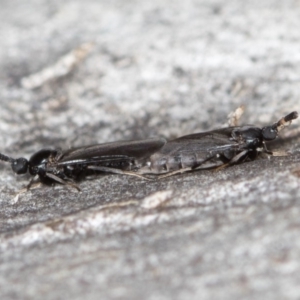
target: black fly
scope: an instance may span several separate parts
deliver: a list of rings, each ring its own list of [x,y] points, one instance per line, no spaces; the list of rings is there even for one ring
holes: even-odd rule
[[[267,149],[266,142],[274,140],[278,137],[278,132],[291,123],[291,121],[298,117],[298,112],[292,112],[272,125],[259,128],[251,125],[227,127],[206,132],[193,134],[180,137],[176,139],[169,141],[155,153],[151,155],[146,165],[138,170],[138,174],[166,174],[159,177],[161,178],[175,174],[198,169],[211,168],[222,168],[231,165],[240,163],[249,160],[254,160],[257,156],[259,152],[264,152],[271,155],[276,155]]]
[[[15,159],[0,153],[0,160],[10,163],[13,171],[17,174],[29,174],[34,176],[27,187],[28,190],[36,174],[42,183],[58,183],[70,185],[80,190],[74,182],[84,177],[97,173],[110,173],[131,175],[144,178],[141,174],[163,174],[159,178],[197,169],[212,168],[221,168],[256,158],[260,151],[272,155],[277,154],[267,149],[266,142],[276,139],[279,131],[289,124],[298,117],[298,112],[292,112],[272,125],[261,128],[250,125],[228,127],[202,133],[191,134],[167,142],[162,138],[149,139],[145,140],[117,142],[94,145],[63,151],[55,149],[43,149],[33,154],[29,160],[22,157]]]
[[[28,173],[33,176],[37,175],[42,183],[50,184],[56,182],[63,184],[67,184],[72,186],[79,190],[78,186],[73,182],[85,176],[91,175],[97,173],[111,173],[132,175],[142,177],[134,172],[139,168],[139,164],[162,147],[167,141],[162,138],[133,141],[115,142],[88,146],[72,149],[65,151],[49,149],[43,149],[33,154],[29,160],[23,157],[15,159],[0,153],[0,160],[5,161],[10,163],[13,171],[17,174],[24,174]],[[32,184],[33,177],[27,188],[28,190]]]

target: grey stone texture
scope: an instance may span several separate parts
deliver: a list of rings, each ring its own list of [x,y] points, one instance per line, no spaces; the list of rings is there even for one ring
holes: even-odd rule
[[[261,126],[271,124],[290,111],[299,110],[300,87],[300,1],[261,0],[257,1],[218,0],[152,1],[117,0],[53,1],[38,0],[2,1],[0,11],[0,145],[0,152],[16,157],[29,156],[41,148],[54,147],[66,148],[120,140],[141,139],[158,136],[170,138],[220,127],[226,120],[228,113],[245,104],[245,113],[239,122]],[[27,184],[30,176],[15,176],[7,164],[0,162],[0,299],[118,299],[143,300],[228,299],[300,299],[300,123],[296,119],[269,148],[290,151],[292,155],[285,157],[261,157],[257,160],[218,171],[207,170],[151,181],[121,175],[103,175],[80,183],[81,192],[59,185],[43,186],[16,197],[17,192]]]

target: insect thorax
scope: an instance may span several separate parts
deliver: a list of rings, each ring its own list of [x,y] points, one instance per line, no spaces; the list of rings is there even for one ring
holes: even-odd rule
[[[255,149],[262,146],[263,139],[261,129],[257,127],[247,126],[243,126],[236,129],[233,129],[232,134],[232,138],[239,143],[242,149],[247,149],[252,150],[250,149]]]
[[[47,170],[47,165],[53,163],[54,160],[56,156],[57,152],[56,150],[43,149],[39,151],[32,155],[29,161],[29,172],[31,175],[35,175],[44,176]]]

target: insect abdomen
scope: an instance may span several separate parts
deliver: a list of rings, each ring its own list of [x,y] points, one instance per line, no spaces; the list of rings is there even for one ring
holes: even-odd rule
[[[177,170],[187,168],[192,168],[196,167],[203,162],[204,162],[206,157],[203,156],[203,154],[193,153],[189,152],[191,153],[180,153],[176,155],[169,156],[159,153],[154,154],[150,158],[149,167],[153,173],[163,173]]]

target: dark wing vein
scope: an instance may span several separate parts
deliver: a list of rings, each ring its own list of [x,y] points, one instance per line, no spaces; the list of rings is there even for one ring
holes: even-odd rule
[[[128,159],[128,157],[137,159],[138,158],[142,158],[150,155],[160,149],[166,142],[166,140],[162,138],[155,138],[151,139],[136,141],[126,141],[107,143],[94,145],[72,149],[68,150],[64,152],[58,162],[63,162],[79,160],[90,159],[96,159],[102,160],[102,158],[109,160],[109,158],[122,159]]]
[[[121,155],[112,155],[108,156],[98,156],[86,158],[74,159],[60,161],[57,163],[59,166],[70,165],[74,165],[79,164],[83,165],[102,164],[106,165],[105,164],[121,162],[130,162],[134,160],[134,158],[132,157]]]
[[[203,133],[198,133],[185,136],[176,139],[169,142],[158,152],[162,154],[169,155],[176,155],[180,153],[217,153],[221,153],[229,149],[236,149],[240,147],[240,144],[235,141],[231,139],[232,128],[226,128],[217,130]]]

